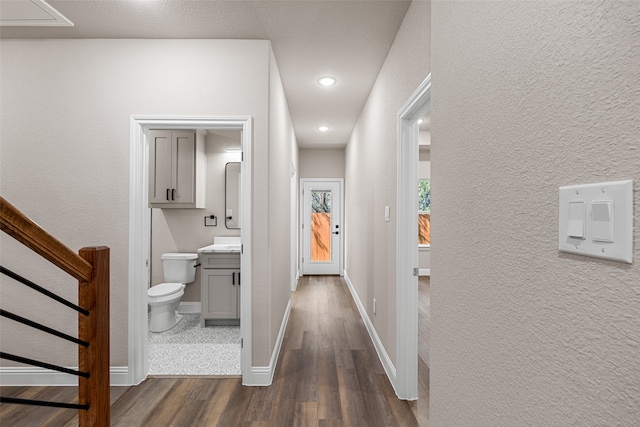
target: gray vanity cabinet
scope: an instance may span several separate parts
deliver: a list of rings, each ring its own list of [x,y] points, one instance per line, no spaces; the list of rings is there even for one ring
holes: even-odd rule
[[[240,263],[240,253],[218,253],[210,254],[202,253],[201,293],[201,309],[202,327],[206,324],[239,324],[240,314],[240,288],[241,284]]]

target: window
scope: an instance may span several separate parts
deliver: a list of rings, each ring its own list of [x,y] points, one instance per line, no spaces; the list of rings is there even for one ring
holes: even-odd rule
[[[430,195],[431,189],[429,180],[419,180],[418,187],[418,245],[430,245]]]
[[[312,218],[311,231],[311,261],[331,261],[331,229],[332,195],[331,191],[312,191],[311,196],[311,214]]]

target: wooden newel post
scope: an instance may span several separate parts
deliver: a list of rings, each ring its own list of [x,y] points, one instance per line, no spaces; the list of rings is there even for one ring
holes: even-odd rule
[[[92,276],[89,281],[79,280],[79,294],[78,305],[90,312],[89,317],[79,313],[78,334],[79,339],[90,343],[89,347],[79,346],[79,371],[91,373],[89,378],[79,377],[79,404],[87,404],[91,407],[87,410],[79,410],[79,426],[110,426],[110,394],[109,303],[109,295],[110,253],[108,247],[91,247],[81,249],[78,254],[93,266]]]

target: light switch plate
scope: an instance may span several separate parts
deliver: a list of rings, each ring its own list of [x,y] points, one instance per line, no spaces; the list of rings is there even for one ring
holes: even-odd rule
[[[559,251],[623,262],[632,263],[633,251],[633,180],[580,185],[559,187]],[[576,206],[582,206],[583,202],[586,209],[584,225],[584,237],[580,238],[579,228],[576,223]]]

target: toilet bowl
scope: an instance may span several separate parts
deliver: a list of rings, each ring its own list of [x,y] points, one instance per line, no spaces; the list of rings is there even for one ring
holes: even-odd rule
[[[152,332],[162,332],[170,329],[177,324],[180,320],[176,313],[182,296],[183,296],[186,285],[179,283],[163,283],[152,287],[148,291],[148,303],[151,309],[151,314],[149,324],[149,330]]]
[[[162,283],[154,286],[148,289],[148,303],[150,307],[149,331],[153,332],[162,332],[173,328],[182,318],[176,314],[178,306],[183,295],[186,284],[195,281],[195,273],[198,254],[190,253],[168,253],[162,255],[162,259],[164,275],[164,280],[171,280],[171,282]]]

